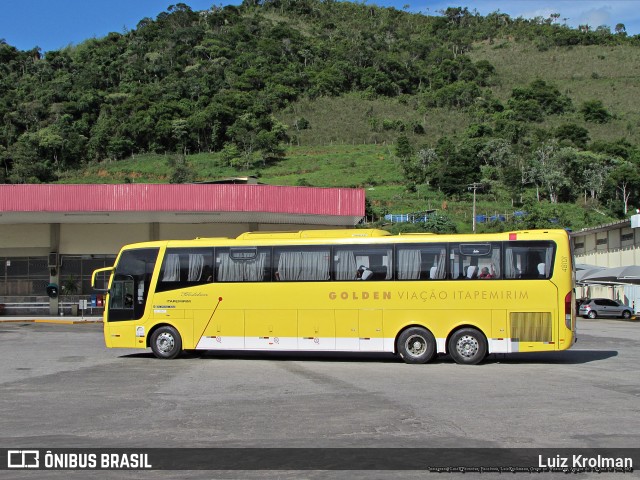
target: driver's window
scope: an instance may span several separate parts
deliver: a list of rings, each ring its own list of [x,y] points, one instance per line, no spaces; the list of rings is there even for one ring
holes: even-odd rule
[[[111,291],[111,303],[110,308],[115,309],[133,309],[134,304],[133,300],[134,284],[133,280],[114,280]]]

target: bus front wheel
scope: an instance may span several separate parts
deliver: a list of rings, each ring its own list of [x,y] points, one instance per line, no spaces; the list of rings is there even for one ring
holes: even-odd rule
[[[177,357],[182,351],[182,343],[180,334],[174,327],[168,326],[162,326],[153,332],[150,343],[151,349],[156,357],[162,359],[172,359]]]
[[[429,330],[419,327],[410,327],[399,335],[397,342],[397,351],[406,363],[415,364],[422,364],[431,361],[434,357],[437,350],[437,346],[435,338]]]
[[[472,328],[463,328],[452,335],[449,341],[448,349],[450,355],[457,364],[474,365],[479,363],[486,357],[487,351],[487,341],[483,334],[477,330]]]

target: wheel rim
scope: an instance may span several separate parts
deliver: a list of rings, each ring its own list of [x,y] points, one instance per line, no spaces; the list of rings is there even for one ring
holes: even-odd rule
[[[158,336],[156,340],[156,344],[158,351],[164,354],[170,353],[174,349],[175,345],[175,340],[173,336],[167,332],[163,332]]]
[[[464,335],[458,339],[456,345],[456,349],[459,354],[463,357],[468,359],[474,357],[478,353],[480,346],[478,340],[474,337],[470,335]]]
[[[409,355],[414,357],[418,357],[426,353],[427,349],[427,341],[423,336],[419,335],[412,335],[406,340],[405,344],[405,348]]]

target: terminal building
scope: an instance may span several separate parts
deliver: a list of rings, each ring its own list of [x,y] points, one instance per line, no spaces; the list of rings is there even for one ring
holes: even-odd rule
[[[203,237],[235,237],[246,231],[273,231],[354,227],[365,215],[365,195],[363,189],[272,186],[231,182],[206,184],[30,185],[0,185],[0,314],[72,314],[79,299],[87,300],[92,313],[100,313],[102,297],[93,294],[90,284],[92,270],[112,265],[122,245],[146,241]],[[51,300],[46,294],[47,285],[57,285],[60,296]]]

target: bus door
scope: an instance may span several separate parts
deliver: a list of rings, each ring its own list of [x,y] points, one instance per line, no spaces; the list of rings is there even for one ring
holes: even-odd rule
[[[157,248],[127,250],[122,253],[114,272],[109,290],[107,312],[105,316],[105,337],[108,347],[136,347],[136,325],[131,321],[142,319],[146,309],[151,279],[154,270],[158,252]]]

